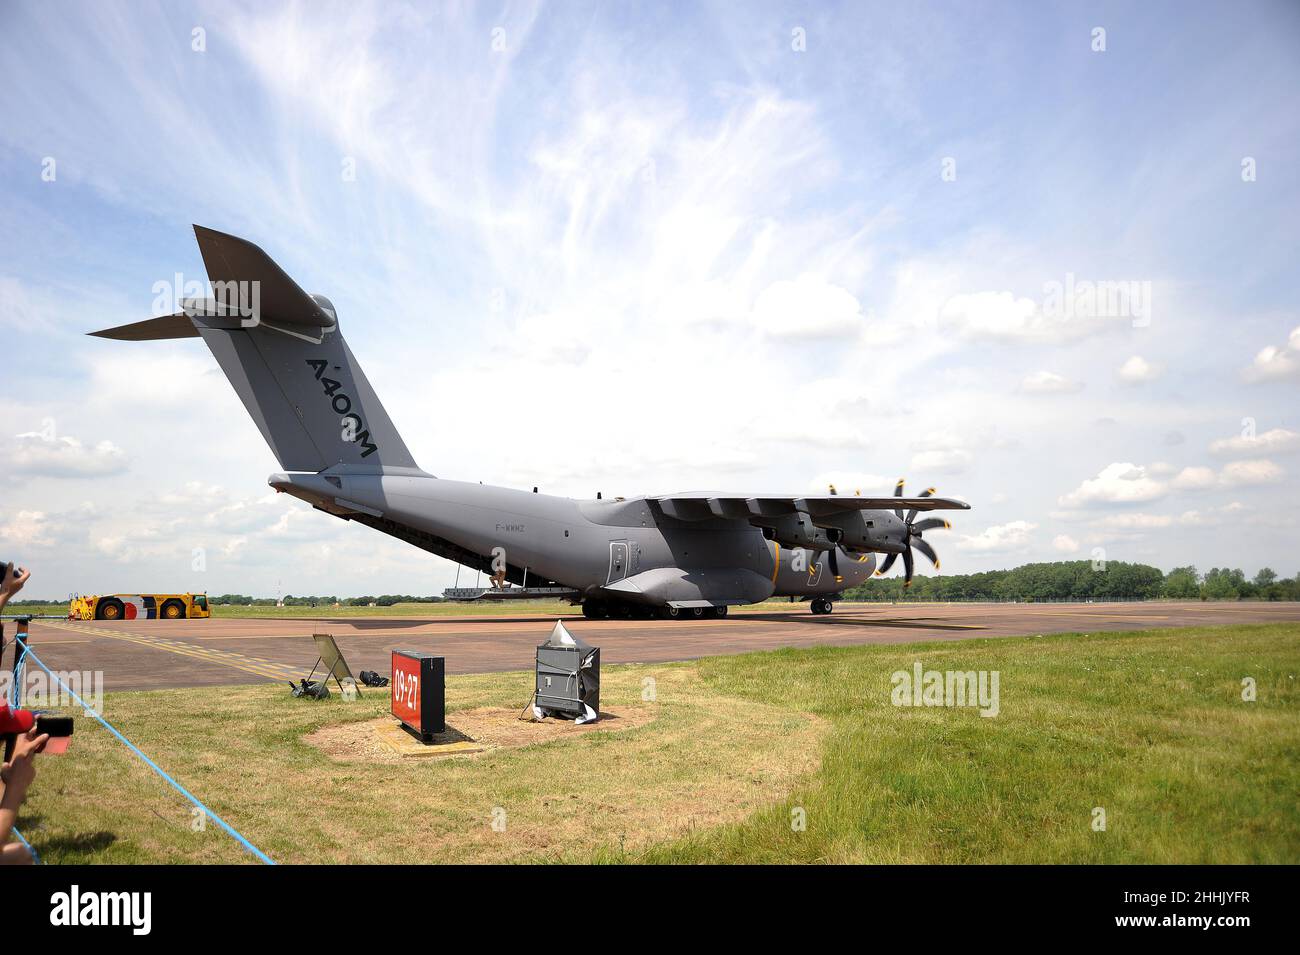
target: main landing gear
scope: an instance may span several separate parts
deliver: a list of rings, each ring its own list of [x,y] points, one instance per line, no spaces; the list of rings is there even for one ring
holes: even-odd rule
[[[821,597],[813,599],[810,604],[811,613],[818,615],[831,613],[833,608],[833,604],[831,600]]]
[[[727,617],[728,607],[656,608],[628,602],[587,599],[582,602],[582,610],[585,617],[589,619],[652,619],[656,618],[682,620],[719,619]]]

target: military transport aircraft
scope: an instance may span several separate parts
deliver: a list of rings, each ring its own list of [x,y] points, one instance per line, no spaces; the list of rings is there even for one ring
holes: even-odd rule
[[[939,517],[916,520],[919,512],[969,508],[964,502],[933,496],[932,489],[908,498],[900,480],[891,498],[836,494],[686,493],[580,500],[436,478],[418,467],[342,336],[334,306],[325,296],[305,293],[262,249],[241,238],[194,226],[213,296],[182,300],[179,312],[91,334],[127,341],[201,337],[229,379],[285,472],[271,475],[269,484],[337,517],[361,523],[440,556],[517,584],[556,584],[589,616],[724,616],[729,607],[781,596],[809,600],[813,614],[829,614],[834,597],[877,572],[877,555],[884,554],[883,573],[900,557],[910,584],[915,549],[938,567],[938,556],[922,534],[949,524]]]

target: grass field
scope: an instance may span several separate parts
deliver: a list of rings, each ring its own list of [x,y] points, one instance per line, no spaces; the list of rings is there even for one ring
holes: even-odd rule
[[[1279,624],[768,652],[665,665],[607,667],[602,688],[602,709],[654,708],[645,724],[467,757],[387,763],[333,761],[303,740],[320,726],[373,719],[387,708],[383,690],[355,703],[300,701],[273,686],[112,694],[104,712],[159,763],[279,861],[1022,862],[1300,862],[1300,625]],[[213,825],[193,832],[189,808],[98,728],[82,719],[70,754],[45,760],[20,825],[49,862],[238,862],[250,858]],[[985,719],[973,708],[891,706],[891,675],[918,662],[928,670],[994,670],[1000,673],[1000,713]],[[448,682],[449,725],[459,711],[488,706],[522,707],[530,690],[529,673],[452,677]],[[1244,677],[1256,681],[1258,700],[1242,702]],[[1105,810],[1105,832],[1093,828],[1097,808]],[[642,702],[649,676],[657,699]]]

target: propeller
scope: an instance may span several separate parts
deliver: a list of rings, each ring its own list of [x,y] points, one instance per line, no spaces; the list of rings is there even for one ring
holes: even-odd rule
[[[922,553],[938,570],[940,566],[938,555],[931,545],[921,537],[925,531],[941,527],[947,529],[951,527],[948,521],[941,518],[928,518],[919,522],[914,522],[919,510],[911,509],[905,514],[901,508],[894,510],[894,514],[903,522],[905,531],[903,543],[905,548],[902,554],[904,569],[905,587],[910,587],[914,574],[913,548]],[[899,554],[890,553],[875,574],[882,575],[892,567]],[[904,479],[899,479],[893,492],[895,497],[904,497]],[[935,493],[935,488],[931,487],[920,493],[918,497],[929,497]]]
[[[829,565],[832,573],[837,581],[843,580],[839,571],[838,558],[840,547],[837,545],[831,548],[829,552]],[[828,484],[829,496],[837,496],[837,491],[834,484]],[[854,491],[855,495],[860,494],[860,491]]]

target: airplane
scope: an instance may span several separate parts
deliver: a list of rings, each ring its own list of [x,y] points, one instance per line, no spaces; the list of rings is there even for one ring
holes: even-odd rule
[[[179,312],[89,334],[106,339],[139,341],[201,337],[226,375],[284,471],[269,476],[269,485],[342,519],[368,526],[431,553],[491,575],[496,585],[549,585],[559,589],[589,617],[725,617],[729,607],[781,597],[807,601],[813,614],[828,614],[841,592],[889,570],[901,556],[907,585],[913,577],[915,550],[939,567],[939,558],[922,534],[951,525],[939,516],[916,520],[919,513],[970,508],[964,501],[934,496],[932,488],[909,498],[900,479],[891,496],[786,494],[704,492],[587,499],[574,499],[436,477],[419,468],[343,337],[334,305],[323,295],[305,293],[262,249],[247,240],[194,225],[213,295],[181,300]]]

